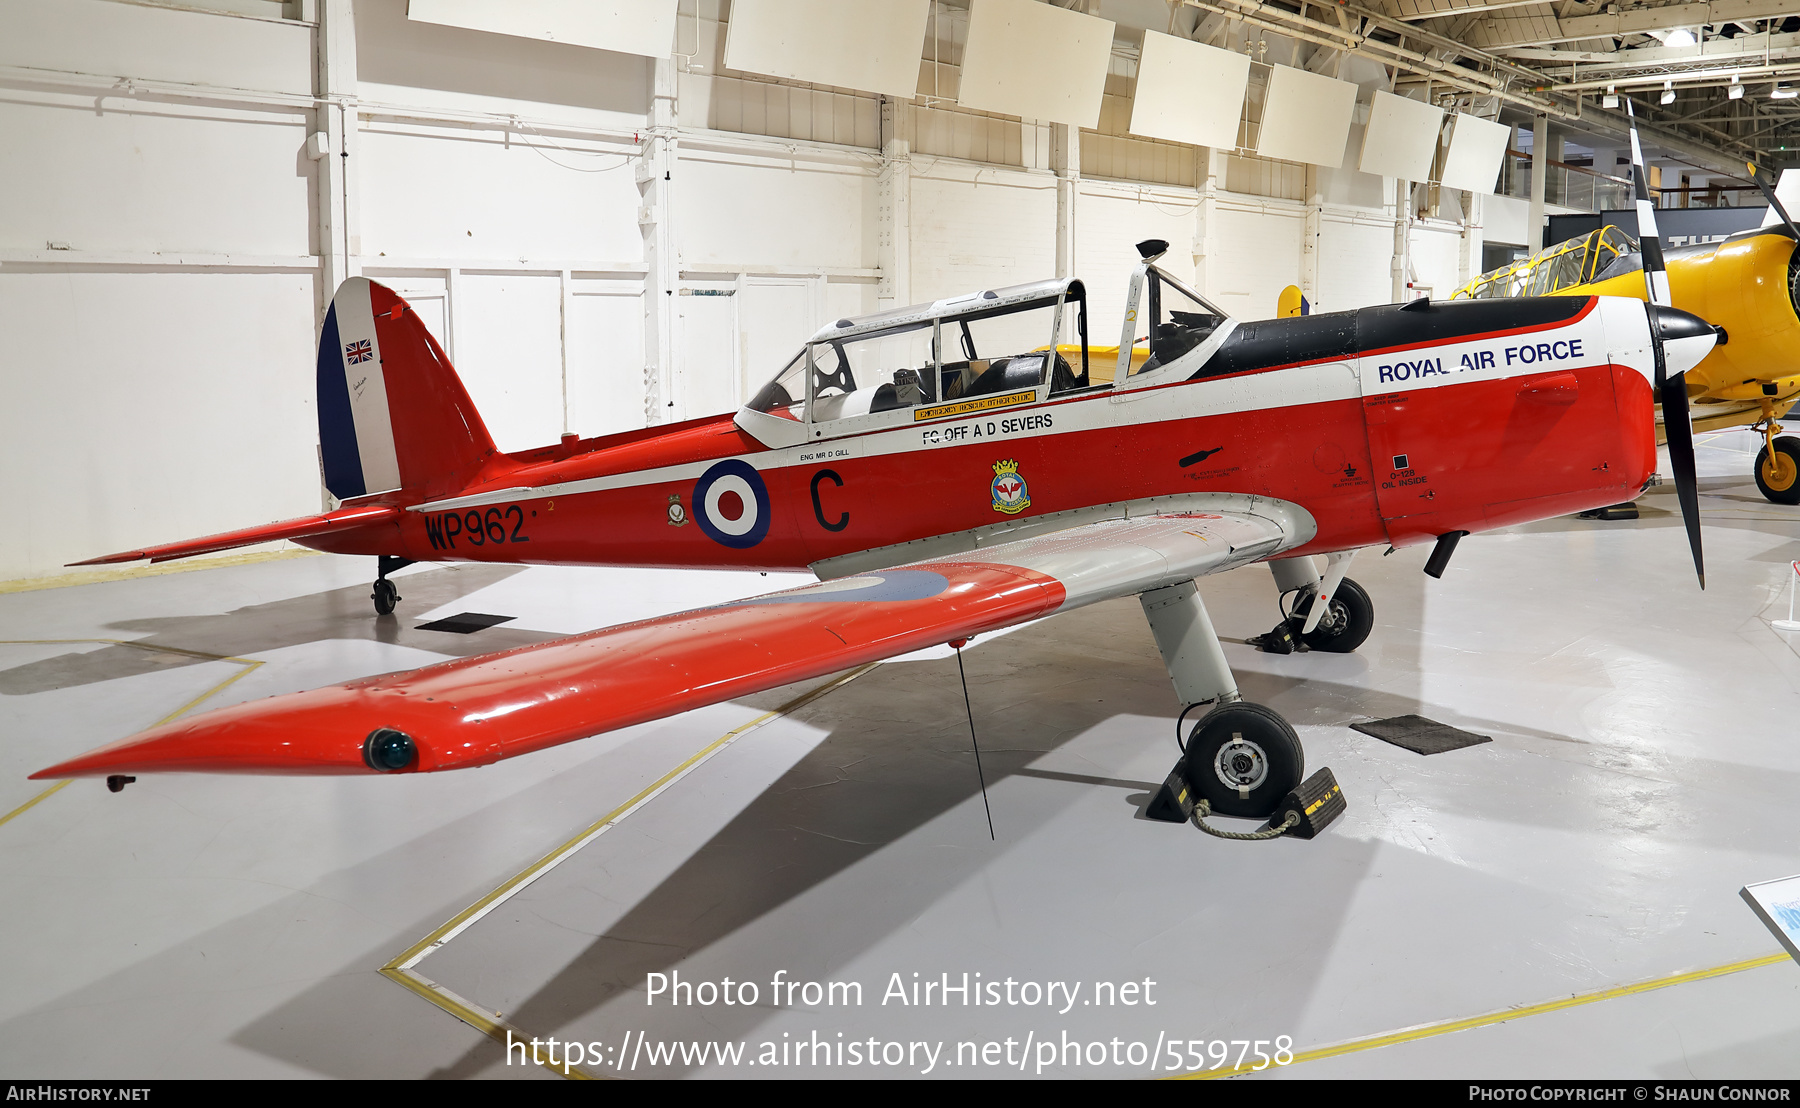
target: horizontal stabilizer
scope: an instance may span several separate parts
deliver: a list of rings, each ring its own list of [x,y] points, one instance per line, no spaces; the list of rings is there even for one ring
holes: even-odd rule
[[[160,562],[210,553],[272,541],[289,540],[349,530],[395,520],[402,514],[399,508],[383,505],[344,508],[337,511],[228,532],[191,540],[113,554],[68,564],[72,566],[102,565],[144,560]]]

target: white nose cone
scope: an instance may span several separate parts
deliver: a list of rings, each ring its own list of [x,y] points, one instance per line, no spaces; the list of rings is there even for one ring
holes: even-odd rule
[[[1720,335],[1717,329],[1691,313],[1668,307],[1651,307],[1657,318],[1662,338],[1666,371],[1671,376],[1683,375],[1701,362],[1719,341]]]

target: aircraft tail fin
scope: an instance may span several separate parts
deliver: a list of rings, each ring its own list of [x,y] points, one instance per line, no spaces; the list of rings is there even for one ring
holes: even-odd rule
[[[1306,299],[1298,286],[1290,285],[1284,288],[1278,298],[1277,318],[1287,318],[1304,316],[1310,314],[1310,304]]]
[[[444,352],[406,301],[382,285],[359,277],[346,280],[338,289],[325,320],[318,351],[317,390],[321,461],[325,486],[342,501],[401,490],[429,497],[451,494],[467,486],[495,450],[493,441]]]

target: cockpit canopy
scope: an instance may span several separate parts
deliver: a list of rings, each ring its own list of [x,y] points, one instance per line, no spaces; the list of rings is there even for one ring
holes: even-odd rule
[[[737,425],[770,446],[783,446],[1037,402],[1090,389],[1141,387],[1195,374],[1232,332],[1235,323],[1222,311],[1147,259],[1133,270],[1118,346],[1090,345],[1086,289],[1078,279],[1059,279],[984,291],[857,318],[841,319],[817,331],[789,363],[739,410]]]
[[[831,435],[858,428],[879,414],[963,403],[980,397],[1034,390],[1052,396],[1089,387],[1085,288],[1078,279],[1048,281],[981,292],[834,323],[819,330],[781,372],[751,399],[740,414],[771,416],[814,426],[832,424]],[[834,426],[842,421],[858,421],[855,425]]]
[[[1638,241],[1610,223],[1590,233],[1553,245],[1534,255],[1480,275],[1452,295],[1452,299],[1467,298],[1483,299],[1551,295],[1575,286],[1609,278],[1642,267]]]

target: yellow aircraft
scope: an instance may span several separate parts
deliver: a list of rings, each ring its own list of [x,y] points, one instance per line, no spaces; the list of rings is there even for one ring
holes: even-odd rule
[[[1754,462],[1755,479],[1762,494],[1774,503],[1800,504],[1800,437],[1782,436],[1779,421],[1800,397],[1800,260],[1792,223],[1739,233],[1717,242],[1665,250],[1664,254],[1674,306],[1693,313],[1721,328],[1720,340],[1709,355],[1685,375],[1695,432],[1747,425],[1762,430],[1766,443]],[[1477,277],[1451,298],[1489,298],[1549,295],[1611,295],[1647,298],[1638,241],[1610,225]],[[1658,441],[1665,439],[1658,414]]]

